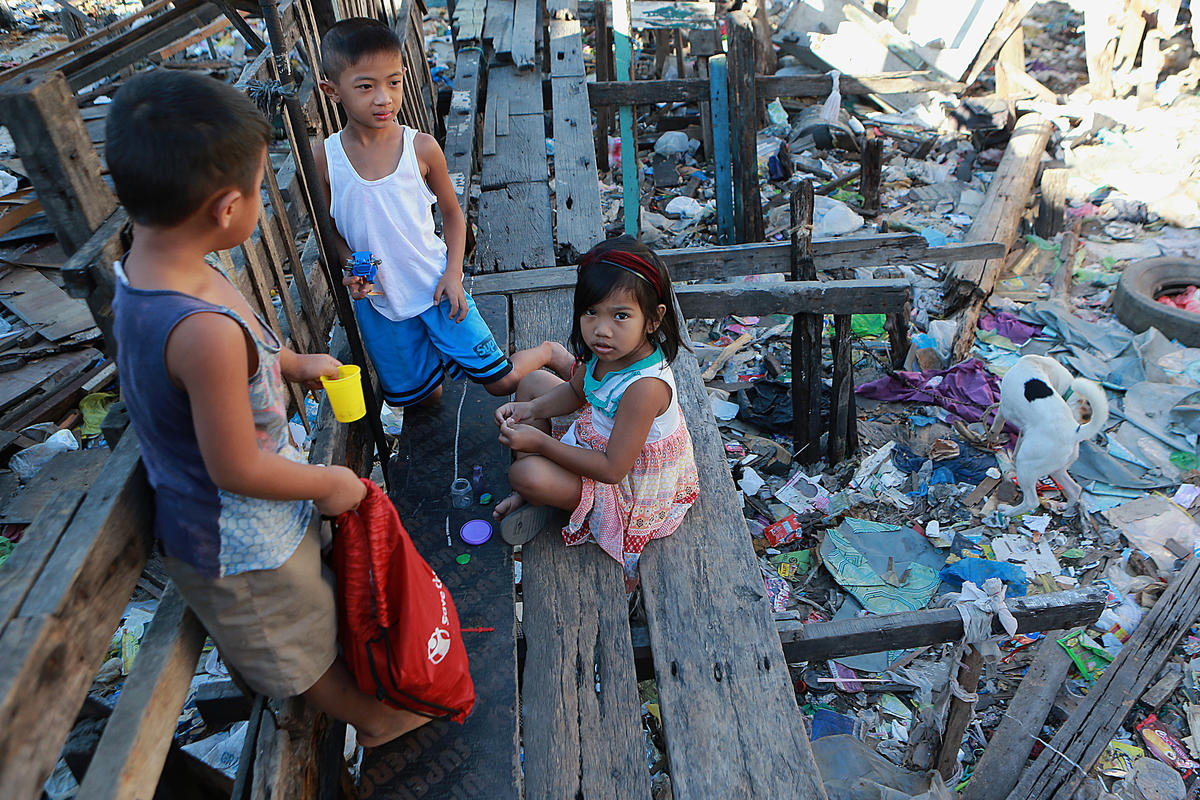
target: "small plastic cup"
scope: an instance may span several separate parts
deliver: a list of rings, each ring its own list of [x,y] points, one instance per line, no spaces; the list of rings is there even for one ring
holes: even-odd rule
[[[365,416],[366,410],[362,386],[360,368],[356,365],[340,365],[337,379],[332,379],[322,376],[321,381],[324,387],[336,419],[340,422],[346,423],[358,420]]]

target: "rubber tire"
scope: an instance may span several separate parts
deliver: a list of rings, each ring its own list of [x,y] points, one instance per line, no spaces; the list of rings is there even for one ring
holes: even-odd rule
[[[1156,302],[1156,297],[1172,289],[1182,289],[1190,285],[1200,285],[1200,261],[1176,257],[1158,257],[1140,261],[1126,267],[1119,280],[1113,299],[1114,310],[1120,322],[1138,334],[1152,327],[1157,328],[1163,335],[1189,347],[1200,347],[1200,314]]]

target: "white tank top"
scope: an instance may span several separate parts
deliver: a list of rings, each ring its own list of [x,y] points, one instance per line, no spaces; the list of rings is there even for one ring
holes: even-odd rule
[[[611,436],[615,421],[615,414],[625,391],[636,381],[648,377],[657,378],[667,383],[672,393],[671,401],[667,410],[655,417],[647,436],[647,443],[656,442],[674,433],[679,426],[681,418],[681,411],[677,398],[677,391],[672,370],[660,350],[656,350],[653,354],[624,369],[606,374],[600,381],[595,381],[593,371],[597,362],[594,356],[587,364],[585,376],[585,396],[592,408],[592,423],[597,432],[606,438]]]
[[[377,180],[364,180],[354,168],[341,143],[341,131],[324,141],[331,196],[330,211],[338,231],[353,251],[371,251],[380,261],[373,294],[367,295],[375,309],[388,319],[400,321],[413,317],[433,306],[434,291],[446,268],[446,244],[435,234],[432,207],[437,198],[425,183],[415,151],[416,130],[403,125],[403,151],[396,168],[391,174]]]

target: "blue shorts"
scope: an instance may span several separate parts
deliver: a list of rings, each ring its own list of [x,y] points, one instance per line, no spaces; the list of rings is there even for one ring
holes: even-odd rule
[[[469,294],[467,298],[468,314],[461,323],[449,319],[450,303],[448,299],[414,317],[401,321],[390,320],[378,312],[367,297],[354,301],[356,316],[366,350],[380,379],[384,399],[391,405],[402,406],[415,404],[433,393],[440,385],[444,377],[454,378],[463,373],[477,383],[488,384],[503,378],[512,370],[511,361],[500,349]]]

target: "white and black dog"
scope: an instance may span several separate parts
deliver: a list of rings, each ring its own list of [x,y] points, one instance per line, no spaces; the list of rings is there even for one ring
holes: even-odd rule
[[[1108,419],[1108,403],[1104,389],[1095,382],[1082,378],[1075,378],[1056,360],[1047,356],[1027,355],[1020,358],[1001,380],[999,413],[991,429],[993,435],[998,434],[1007,419],[1021,431],[1014,455],[1015,476],[1022,493],[1021,504],[1014,506],[999,506],[1000,511],[1013,517],[1038,508],[1037,483],[1049,475],[1062,487],[1071,503],[1078,503],[1082,488],[1068,475],[1067,469],[1078,457],[1079,445],[1104,429]],[[1086,423],[1080,424],[1073,409],[1063,397],[1067,395],[1087,401],[1091,408],[1091,419]]]

